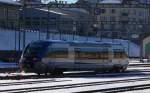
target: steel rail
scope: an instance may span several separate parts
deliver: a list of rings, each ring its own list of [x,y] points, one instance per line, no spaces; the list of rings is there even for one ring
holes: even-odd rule
[[[57,80],[59,81],[55,80],[39,80],[37,81],[28,81],[20,82],[16,82],[4,83],[0,83],[0,87],[5,86],[19,85],[33,84],[44,83],[50,83],[55,82],[59,82],[72,81],[70,80]]]
[[[145,81],[149,81],[150,79],[150,78],[141,78],[139,79],[133,79],[119,80],[109,81],[97,82],[83,83],[73,84],[63,85],[49,86],[40,87],[26,88],[12,89],[4,90],[0,90],[0,92],[4,92],[7,93],[5,92],[9,93],[7,92],[12,93],[17,93],[28,92],[41,91],[50,90],[65,89],[71,88],[84,87],[90,86],[103,85],[109,84],[124,83],[130,82]],[[95,90],[95,92],[98,91],[107,91],[105,90]],[[144,86],[149,86],[147,85],[146,85]],[[85,90],[84,92],[86,92]],[[150,84],[149,85],[150,87]]]
[[[123,87],[111,88],[107,89],[103,89],[95,90],[87,91],[75,92],[78,93],[88,93],[86,92],[90,93],[94,93],[93,92],[95,93],[97,92],[100,93],[98,92],[107,93],[113,93],[124,92],[137,90],[150,89],[150,84],[143,84],[141,85],[129,86]]]

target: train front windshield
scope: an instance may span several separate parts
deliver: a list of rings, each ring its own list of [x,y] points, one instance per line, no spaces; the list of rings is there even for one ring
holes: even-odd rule
[[[32,43],[28,45],[25,50],[23,54],[24,58],[25,56],[28,57],[26,56],[34,57],[38,57],[43,56],[41,55],[45,52],[48,45],[46,44],[36,43]]]

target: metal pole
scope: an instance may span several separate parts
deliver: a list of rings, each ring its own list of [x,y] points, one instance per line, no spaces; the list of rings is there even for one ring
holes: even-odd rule
[[[16,31],[16,26],[14,30],[15,30],[15,52],[17,50],[16,47],[16,34],[17,36]]]
[[[24,0],[23,3],[22,10],[23,8],[22,12],[23,10],[23,49],[25,46],[26,39],[25,41],[26,37],[26,36],[25,33],[26,35],[25,30],[25,24],[26,26],[25,21],[25,13],[26,9],[25,11],[26,7],[26,0]]]
[[[20,36],[21,26],[19,21],[19,28],[18,39],[18,43],[19,47],[18,45],[19,52],[21,49],[20,48],[20,44],[21,40]]]
[[[76,25],[77,25],[76,21],[73,20],[73,40],[75,40],[76,32]]]
[[[127,40],[128,46],[127,50],[128,52],[128,56],[130,56],[130,30],[128,29],[128,25],[126,23],[125,27],[127,34],[127,38],[128,42]]]
[[[129,28],[129,20],[127,24],[128,25],[126,25],[128,37],[128,54],[130,57],[130,45],[131,39],[131,35],[130,31],[131,31]]]
[[[49,39],[49,6],[47,6],[48,10],[47,17],[47,28],[46,39]]]
[[[8,10],[8,6],[6,9],[6,17],[7,15],[6,22],[6,28],[9,28],[8,22],[9,24],[8,19],[9,21]]]
[[[40,34],[40,32],[42,28],[42,22],[41,24],[42,19],[40,17],[40,26],[38,27],[38,31],[39,37],[38,35],[39,41],[41,39]]]
[[[141,39],[140,44],[140,61],[143,62],[143,40],[142,36],[143,36],[141,32],[142,32],[141,30],[140,35],[140,41]]]

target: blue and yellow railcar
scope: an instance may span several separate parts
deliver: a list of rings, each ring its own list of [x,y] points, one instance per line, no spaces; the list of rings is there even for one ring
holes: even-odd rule
[[[92,70],[97,72],[101,71],[105,71],[114,72],[112,71],[120,72],[125,71],[129,63],[128,58],[128,56],[124,48],[121,44],[94,42],[90,41],[86,42],[72,41],[73,42],[65,41],[36,41],[28,44],[24,50],[20,59],[20,68],[26,72],[34,72],[40,74],[45,73],[57,74],[61,74],[65,71],[83,71]]]

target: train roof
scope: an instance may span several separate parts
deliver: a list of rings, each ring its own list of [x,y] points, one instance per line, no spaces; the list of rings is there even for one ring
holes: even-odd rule
[[[113,47],[118,46],[124,46],[120,43],[112,42],[102,42],[98,41],[100,42],[92,41],[70,41],[56,40],[37,40],[39,41],[34,41],[34,43],[47,43],[51,44],[52,43],[56,43],[63,44],[68,43],[72,45],[78,44],[83,45],[91,45],[91,44],[95,45],[99,45],[110,46],[115,46]]]
[[[39,40],[37,41],[31,42],[37,44],[41,44],[45,46],[46,44],[46,46],[49,45],[54,44],[52,43],[59,44],[69,44],[73,46],[80,46],[85,47],[78,50],[81,51],[92,51],[90,52],[94,51],[92,52],[97,51],[107,51],[107,48],[110,47],[114,50],[117,51],[124,51],[125,49],[125,47],[120,43],[106,42],[100,42],[88,41],[84,42],[86,41],[82,42],[84,41],[69,41],[55,40]],[[96,48],[95,49],[85,48],[86,46],[99,47],[100,47],[101,45],[102,49]]]

